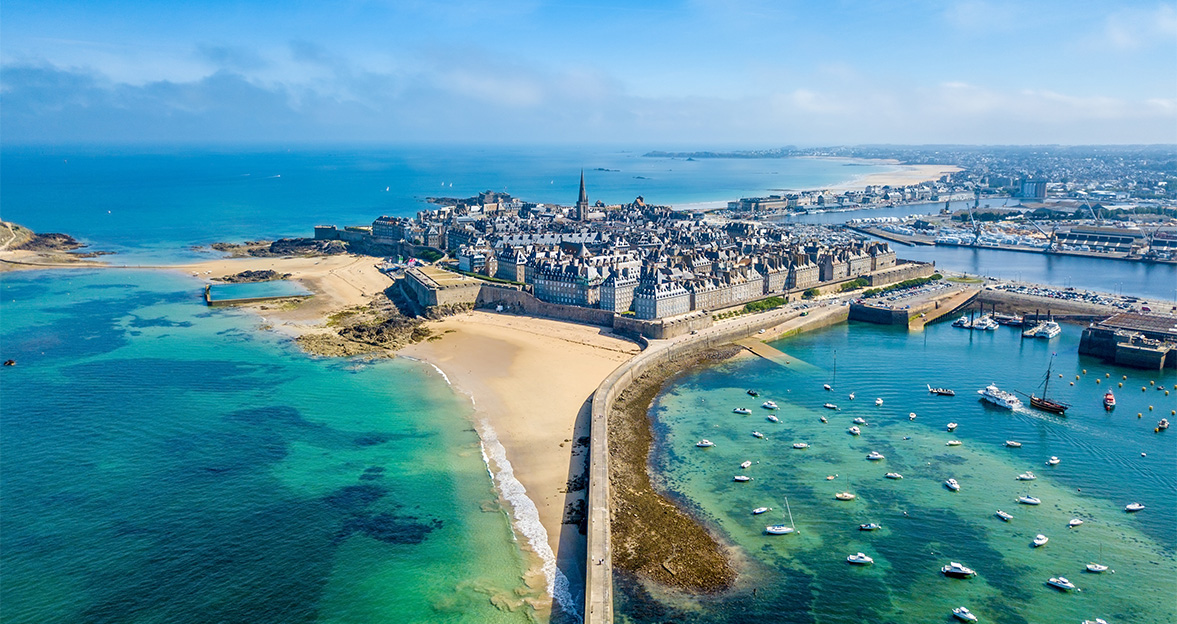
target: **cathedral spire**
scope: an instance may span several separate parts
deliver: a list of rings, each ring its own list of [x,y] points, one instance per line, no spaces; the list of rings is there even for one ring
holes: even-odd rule
[[[581,172],[579,195],[576,206],[576,216],[578,220],[583,221],[587,219],[588,211],[588,200],[585,186],[583,168]]]

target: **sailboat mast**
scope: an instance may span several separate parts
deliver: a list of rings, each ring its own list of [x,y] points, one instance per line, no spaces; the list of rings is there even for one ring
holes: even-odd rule
[[[787,497],[785,498],[786,506],[788,511],[790,524],[791,527],[795,528],[795,524],[793,520],[793,518],[791,514],[791,509],[789,505]]]
[[[1044,381],[1043,390],[1043,398],[1047,398],[1048,387],[1051,375],[1053,360],[1055,356],[1053,353],[1051,359],[1048,364],[1048,368],[1046,373],[1046,377]]]

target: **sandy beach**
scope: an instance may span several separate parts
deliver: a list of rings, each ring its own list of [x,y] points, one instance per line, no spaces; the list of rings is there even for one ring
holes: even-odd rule
[[[575,510],[586,494],[582,480],[588,449],[583,440],[588,434],[589,399],[601,381],[623,361],[639,351],[637,344],[613,336],[607,329],[538,318],[520,317],[476,311],[429,324],[436,338],[404,348],[400,354],[431,363],[443,371],[456,390],[474,398],[476,420],[494,431],[516,476],[537,508],[551,553],[536,553],[541,559],[554,556],[560,570],[570,580],[577,609],[583,584],[585,538],[577,524],[565,524],[566,510]],[[567,517],[569,522],[580,517],[574,512]],[[479,430],[485,440],[488,432]]]
[[[915,165],[884,161],[876,164],[891,164],[898,169],[894,171],[874,173],[858,177],[841,185],[832,187],[828,190],[839,192],[862,189],[868,186],[887,186],[898,187],[918,184],[925,182],[938,180],[941,176],[959,171],[960,167],[948,165]]]

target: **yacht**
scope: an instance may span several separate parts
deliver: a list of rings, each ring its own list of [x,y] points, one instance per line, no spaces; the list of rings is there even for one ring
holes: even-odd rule
[[[884,455],[876,451],[871,451],[866,457],[866,459],[874,461],[885,459]]]
[[[803,442],[798,442],[793,444],[793,448],[796,449],[800,450],[809,448],[810,444]]]
[[[992,331],[996,330],[999,325],[994,321],[987,314],[976,319],[971,326],[971,329],[977,330]]]
[[[1028,481],[1037,479],[1036,475],[1033,475],[1032,471],[1028,471],[1020,474],[1016,477],[1017,480]]]
[[[862,425],[866,425],[867,423],[864,418],[860,417],[857,417],[852,421],[856,424]]]
[[[1014,517],[1010,514],[1001,510],[997,510],[995,515],[1004,521],[1008,522]]]
[[[876,398],[875,403],[876,406],[882,406],[883,404],[883,399],[881,398]]]
[[[834,404],[829,403],[825,403],[823,406],[824,408],[832,410],[838,410],[838,406]]]
[[[747,408],[738,407],[733,409],[733,412],[739,414],[745,414],[743,415],[751,414],[751,410]]]
[[[1032,541],[1033,546],[1036,548],[1043,546],[1049,541],[1049,538],[1042,534],[1038,534]]]
[[[702,439],[696,443],[696,446],[702,448],[710,447],[714,446],[714,443],[706,439]]]
[[[1086,566],[1087,571],[1091,573],[1102,573],[1108,570],[1110,568],[1106,565],[1102,564],[1102,542],[1100,548],[1100,556],[1099,563],[1088,563]]]
[[[1038,498],[1034,497],[1027,494],[1022,496],[1017,499],[1017,502],[1028,505],[1040,505],[1042,501]]]
[[[1050,578],[1047,584],[1062,590],[1067,591],[1076,590],[1077,588],[1074,584],[1064,577],[1054,577]]]
[[[779,409],[778,405],[774,401],[769,400],[762,403],[761,407],[765,409],[771,410],[775,410]]]
[[[976,571],[957,562],[950,562],[949,564],[942,567],[941,570],[942,574],[952,577],[961,578],[969,578],[976,575]]]
[[[1081,519],[1077,518],[1072,518],[1068,523],[1069,528],[1074,528],[1080,526],[1085,522]]]
[[[868,565],[873,564],[874,560],[863,552],[859,552],[855,554],[847,557],[847,561],[852,564],[861,565]]]
[[[970,328],[970,322],[966,316],[963,316],[958,319],[952,323],[952,327],[963,328]]]
[[[896,480],[902,479],[904,477],[899,473],[889,472],[885,474],[885,478]]]
[[[953,616],[961,621],[970,622],[977,622],[978,620],[977,616],[972,613],[963,605],[952,610]]]
[[[958,424],[954,422],[951,422],[946,425],[947,432],[953,432],[958,426]]]
[[[1023,403],[1013,394],[1000,390],[995,384],[991,384],[978,392],[984,400],[1009,410],[1021,408]]]
[[[842,501],[848,501],[856,499],[856,495],[848,492],[840,492],[835,494],[835,499]]]
[[[860,428],[856,426],[853,426],[848,429],[848,433],[852,435],[858,436],[861,432]]]
[[[1008,440],[1005,442],[1005,446],[1012,448],[1018,448],[1022,447],[1022,443],[1016,441]]]
[[[1125,508],[1125,512],[1136,512],[1144,509],[1146,505],[1136,502],[1128,504]]]
[[[752,464],[751,460],[746,460],[740,464],[741,469],[746,469],[750,467]]]
[[[947,447],[948,446],[958,446],[962,445],[962,442],[958,440],[950,440],[946,442]]]
[[[773,535],[781,535],[794,533],[796,531],[791,513],[791,509],[786,496],[785,500],[790,522],[789,525],[780,524],[774,525],[769,525],[765,527],[765,533]]]
[[[1057,465],[1059,464],[1061,460],[1056,456],[1051,456],[1051,458],[1045,462],[1047,466],[1048,465],[1052,466]]]
[[[777,416],[770,414],[765,418],[769,421],[775,423],[779,423],[779,419]]]
[[[1047,321],[1039,326],[1035,334],[1035,338],[1051,339],[1057,336],[1061,333],[1061,328],[1057,322],[1053,321]]]
[[[751,435],[755,437],[763,439],[764,438],[764,434],[758,431],[753,431]]]
[[[877,530],[883,528],[877,523],[871,522],[873,523],[861,524],[859,526],[859,531],[872,531]]]
[[[1103,400],[1103,404],[1106,410],[1110,411],[1115,408],[1116,404],[1116,400],[1113,392],[1110,390],[1105,393]]]
[[[926,384],[928,389],[929,393],[940,396],[955,396],[955,391],[950,389],[944,388],[934,388],[929,385],[931,384]]]
[[[753,478],[745,475],[737,475],[733,477],[733,481],[740,482],[749,482]]]
[[[959,483],[953,478],[950,478],[944,482],[945,486],[949,489],[953,491],[959,491],[960,487]]]

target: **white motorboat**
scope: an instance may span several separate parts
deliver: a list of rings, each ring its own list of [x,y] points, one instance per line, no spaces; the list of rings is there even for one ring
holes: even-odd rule
[[[1101,618],[1097,618],[1094,620],[1083,620],[1081,624],[1108,624],[1108,622]]]
[[[995,515],[1004,521],[1009,522],[1013,517],[1013,515],[1003,511],[1004,510],[997,510]]]
[[[948,446],[959,446],[963,443],[959,440],[950,440],[946,442],[947,447]]]
[[[1035,480],[1038,478],[1031,471],[1027,471],[1027,472],[1019,474],[1016,478],[1017,480],[1026,481]]]
[[[847,561],[852,564],[861,565],[869,565],[874,563],[874,559],[859,551],[858,553],[848,556]]]
[[[779,423],[779,419],[777,416],[770,414],[765,418],[769,421],[775,423]]]
[[[1042,534],[1037,534],[1032,542],[1033,546],[1036,548],[1044,546],[1049,540],[1049,538]]]
[[[1084,521],[1078,518],[1072,518],[1068,523],[1068,527],[1073,528],[1078,527],[1084,523]]]
[[[941,570],[942,574],[952,577],[961,578],[969,578],[976,575],[976,571],[958,562],[950,562],[949,564],[942,567]]]
[[[740,482],[749,482],[753,478],[745,475],[737,475],[733,477],[733,481]]]
[[[832,387],[828,384],[823,384],[823,388],[828,391],[832,390]]]
[[[971,324],[969,320],[966,316],[963,316],[958,319],[952,323],[952,327],[963,328],[970,328]]]
[[[1070,581],[1064,577],[1053,577],[1048,580],[1047,584],[1064,591],[1077,590],[1077,587]]]
[[[848,399],[850,400],[854,400],[855,398],[855,393],[851,392],[850,394],[849,392]]]
[[[761,407],[765,409],[771,410],[775,410],[779,409],[778,405],[773,401],[769,400],[762,403]]]
[[[765,507],[760,507],[753,509],[751,513],[754,515],[759,515],[771,510],[771,508]]]
[[[746,460],[740,464],[741,469],[746,469],[750,467],[752,464],[751,460]]]
[[[856,426],[853,426],[848,429],[848,433],[852,435],[858,436],[861,432],[860,428]]]
[[[856,495],[848,492],[840,492],[835,494],[835,499],[842,501],[848,501],[856,499]]]
[[[702,439],[696,443],[696,446],[702,448],[710,447],[714,446],[714,443],[706,439]]]
[[[856,424],[862,425],[866,425],[867,423],[864,418],[860,417],[857,417],[852,421]]]
[[[883,404],[883,399],[881,398],[876,398],[875,403],[876,406],[882,406]]]
[[[739,414],[745,414],[743,415],[751,414],[751,410],[747,408],[739,407],[733,409],[733,412]]]
[[[1134,502],[1126,505],[1125,510],[1127,512],[1137,512],[1144,509],[1146,506],[1138,502]]]
[[[1022,402],[1015,396],[1011,393],[1000,390],[995,384],[990,384],[985,388],[976,392],[981,395],[983,399],[1000,407],[1011,410],[1022,408]]]
[[[1049,460],[1045,461],[1046,465],[1054,466],[1059,464],[1061,460],[1057,457],[1056,456],[1052,456]]]
[[[947,432],[953,432],[958,426],[958,424],[954,422],[951,422],[946,425]]]
[[[972,613],[963,605],[952,610],[953,616],[961,621],[968,622],[977,622],[978,620],[977,616]]]
[[[866,457],[866,459],[874,461],[885,459],[884,455],[876,451],[871,451]]]
[[[889,472],[885,474],[885,478],[896,480],[902,479],[904,477],[899,473]]]
[[[793,448],[798,450],[805,449],[809,448],[810,444],[803,442],[798,442],[793,444]]]
[[[832,410],[838,410],[838,406],[834,404],[830,403],[825,403],[823,406],[824,408]]]
[[[949,489],[953,491],[959,491],[960,487],[959,483],[953,478],[950,478],[943,483]]]
[[[765,438],[764,434],[758,431],[753,431],[751,435],[758,438]]]
[[[870,522],[872,523],[860,524],[859,528],[860,531],[872,531],[881,529],[882,527],[879,523]]]
[[[1012,448],[1022,448],[1022,443],[1016,441],[1010,440],[1005,441],[1005,446]]]
[[[1052,320],[1039,325],[1035,334],[1036,338],[1050,339],[1058,336],[1061,332],[1061,326],[1056,322]]]
[[[828,423],[828,419],[824,416],[820,416],[820,422],[824,423]]]

